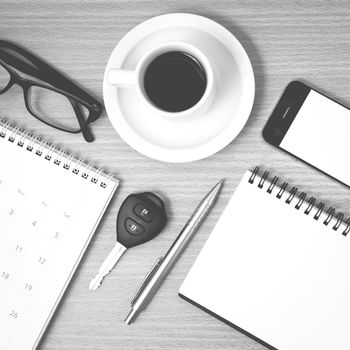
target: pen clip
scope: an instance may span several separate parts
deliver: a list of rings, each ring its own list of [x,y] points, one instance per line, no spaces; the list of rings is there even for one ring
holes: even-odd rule
[[[159,257],[149,271],[142,281],[141,283],[135,292],[131,300],[131,305],[133,305],[143,290],[145,286],[158,268],[161,263],[163,259],[163,257]]]

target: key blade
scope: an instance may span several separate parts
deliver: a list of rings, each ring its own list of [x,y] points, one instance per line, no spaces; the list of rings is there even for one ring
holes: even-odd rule
[[[89,286],[89,290],[92,291],[96,290],[101,284],[103,279],[103,275],[102,277],[101,274],[97,273],[95,277],[91,280]]]
[[[117,242],[112,250],[103,262],[97,274],[91,281],[89,285],[89,290],[93,291],[97,289],[101,284],[105,276],[107,276],[116,264],[127,248],[118,242]]]

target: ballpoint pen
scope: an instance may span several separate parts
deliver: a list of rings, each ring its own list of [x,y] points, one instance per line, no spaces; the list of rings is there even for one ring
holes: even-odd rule
[[[131,309],[125,320],[125,323],[129,324],[133,322],[141,311],[145,308],[160,286],[193,236],[211,209],[219,193],[223,183],[223,178],[204,198],[194,212],[168,251],[164,257],[156,259],[157,260],[136,291],[131,301]]]

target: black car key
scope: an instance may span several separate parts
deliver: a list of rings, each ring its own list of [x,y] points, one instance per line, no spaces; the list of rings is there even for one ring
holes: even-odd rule
[[[90,282],[89,289],[94,290],[100,286],[104,278],[114,267],[125,251],[127,249],[149,241],[158,235],[162,231],[166,224],[167,220],[164,204],[160,198],[154,194],[149,192],[137,194],[131,194],[125,199],[120,208],[117,218],[117,225],[116,229],[117,235],[117,241],[114,247],[102,264],[95,278]]]

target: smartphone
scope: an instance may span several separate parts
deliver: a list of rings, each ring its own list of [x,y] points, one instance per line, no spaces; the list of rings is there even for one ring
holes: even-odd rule
[[[341,104],[329,98],[301,82],[297,81],[293,81],[288,85],[276,106],[271,116],[263,130],[263,138],[269,143],[291,154],[346,185],[350,187],[350,110]]]

